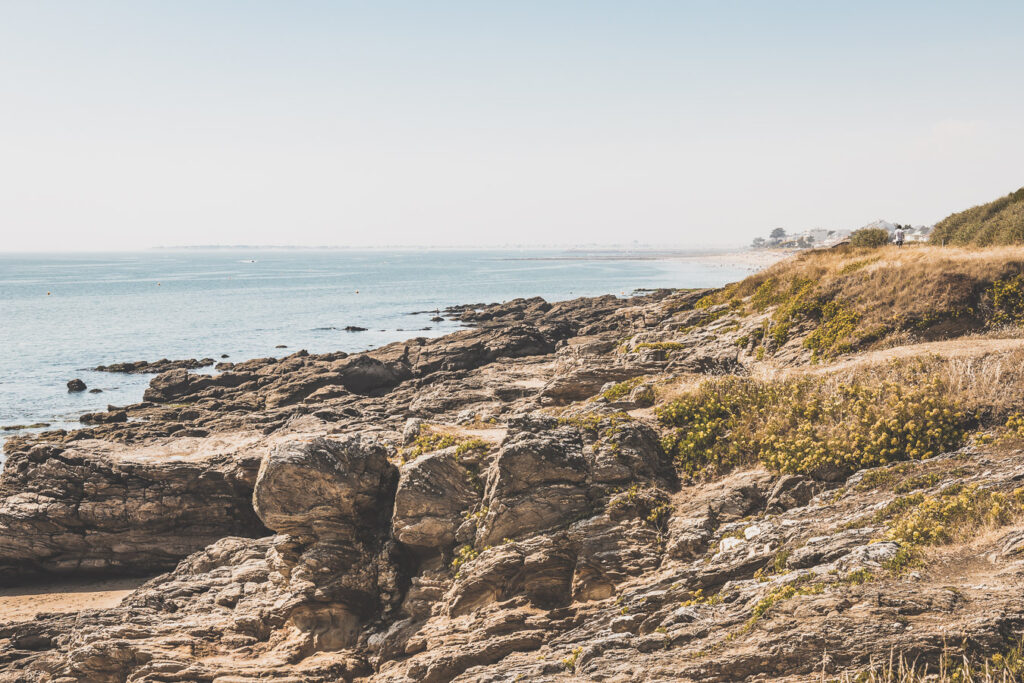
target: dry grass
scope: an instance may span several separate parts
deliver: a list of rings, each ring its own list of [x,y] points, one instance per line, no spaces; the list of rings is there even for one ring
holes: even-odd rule
[[[923,245],[912,248],[883,247],[874,249],[848,247],[804,252],[709,296],[710,303],[730,303],[751,312],[766,309],[773,313],[765,336],[781,346],[800,328],[807,336],[804,342],[818,360],[849,351],[963,336],[988,330],[993,325],[1016,320],[1002,320],[995,307],[996,292],[1016,307],[1020,291],[1015,277],[1024,274],[1024,247],[1001,247],[982,249],[944,248]]]
[[[930,666],[908,658],[904,655],[896,657],[893,653],[887,663],[856,674],[846,673],[838,678],[830,678],[822,674],[821,683],[831,682],[840,683],[1019,683],[1024,680],[1024,660],[1022,656],[1022,643],[1018,644],[1007,652],[998,654],[980,663],[972,662],[965,656],[955,658],[944,655],[937,666]]]
[[[998,279],[1024,272],[1024,247],[1004,247],[977,249],[931,247],[922,245],[914,248],[847,249],[817,250],[802,253],[756,274],[739,283],[733,293],[741,296],[750,296],[765,282],[772,279],[782,283],[797,278],[814,280],[822,291],[833,293],[847,300],[871,305],[878,314],[925,312],[963,303],[971,293],[979,292]],[[870,324],[870,316],[863,321]]]
[[[825,374],[832,385],[856,383],[870,385],[892,382],[910,384],[938,378],[951,401],[966,410],[980,422],[1001,421],[1024,404],[1024,347],[1015,344],[1006,350],[978,354],[960,353],[969,351],[968,343],[948,342],[949,354],[929,353],[907,356],[899,356],[883,362],[869,363],[844,363],[807,370],[805,374]],[[922,350],[942,348],[942,343],[922,345]],[[779,376],[802,374],[794,371],[774,371]]]

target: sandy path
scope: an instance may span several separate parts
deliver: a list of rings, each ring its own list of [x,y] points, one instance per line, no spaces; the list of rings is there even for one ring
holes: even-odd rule
[[[125,597],[146,580],[142,578],[120,578],[105,580],[74,580],[9,588],[0,588],[0,624],[29,620],[34,618],[36,614],[47,612],[73,612],[85,609],[100,609],[114,607]]]
[[[1024,348],[1024,339],[1018,338],[992,339],[978,338],[976,339],[956,339],[945,341],[927,342],[896,347],[858,354],[853,357],[818,367],[812,367],[804,371],[826,373],[844,370],[861,366],[882,363],[893,359],[914,357],[924,355],[936,355],[946,358],[972,357],[1011,351]]]

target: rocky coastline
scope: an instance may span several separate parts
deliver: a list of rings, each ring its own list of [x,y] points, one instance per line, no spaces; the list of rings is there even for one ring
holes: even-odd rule
[[[756,342],[774,312],[714,302],[723,290],[658,290],[624,298],[608,296],[552,303],[536,298],[452,308],[443,313],[471,327],[442,337],[412,339],[362,353],[306,354],[219,364],[217,374],[196,374],[175,360],[109,372],[159,371],[140,403],[86,416],[83,429],[10,438],[0,482],[0,583],[11,585],[89,575],[152,577],[117,606],[0,623],[0,681],[78,681],[387,681],[795,681],[864,670],[896,652],[924,661],[997,653],[1024,628],[1024,528],[1014,522],[992,532],[960,580],[920,570],[885,575],[907,546],[886,534],[886,517],[864,517],[894,504],[900,487],[869,485],[874,469],[784,472],[750,462],[713,477],[694,476],[667,447],[652,398],[711,378],[754,377],[768,366]],[[1024,480],[1022,453],[969,446],[905,464],[893,480],[974,482],[1011,497]],[[807,322],[770,349],[772,372],[814,370]]]

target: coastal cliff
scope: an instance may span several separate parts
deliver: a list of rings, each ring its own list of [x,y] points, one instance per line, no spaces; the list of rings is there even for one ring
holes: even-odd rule
[[[1009,680],[1021,679],[1024,594],[1024,259],[1019,251],[922,248],[808,252],[720,290],[670,290],[551,303],[536,298],[450,310],[472,328],[435,339],[415,339],[359,354],[299,354],[218,366],[219,375],[194,374],[178,366],[154,377],[142,403],[99,414],[86,429],[10,439],[0,486],[0,575],[8,585],[89,573],[153,576],[115,608],[46,614],[0,625],[0,681],[429,681],[690,680],[695,681],[918,680],[884,673],[899,665],[965,677],[986,667]]]

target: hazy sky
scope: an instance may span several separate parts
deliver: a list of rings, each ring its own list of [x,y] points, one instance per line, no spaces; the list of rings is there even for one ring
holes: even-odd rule
[[[557,0],[358,2],[0,0],[0,250],[131,248],[197,244],[542,244],[643,242],[684,246],[742,245],[771,228],[855,227],[876,219],[926,223],[1024,186],[1024,2],[727,1]]]

